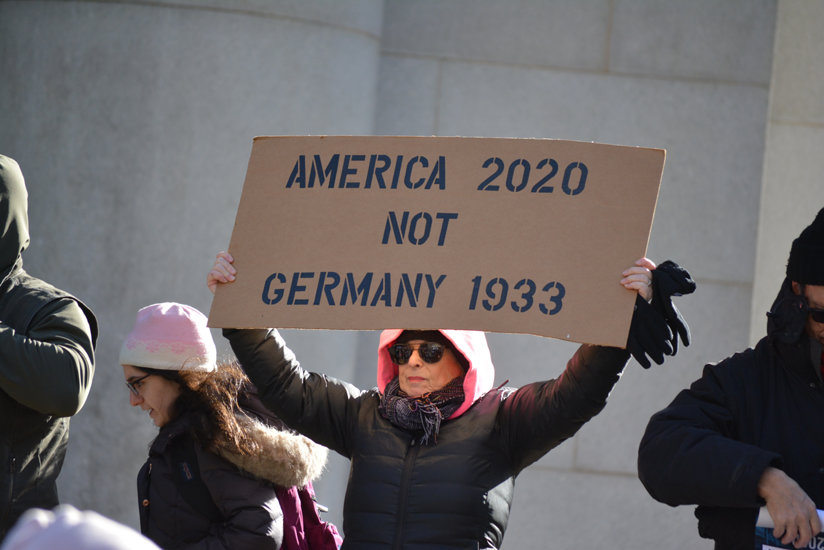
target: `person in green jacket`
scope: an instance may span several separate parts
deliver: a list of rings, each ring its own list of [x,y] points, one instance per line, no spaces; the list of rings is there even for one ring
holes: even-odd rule
[[[14,159],[0,155],[0,420],[0,532],[1,541],[23,512],[30,508],[52,508],[58,504],[56,481],[66,453],[70,417],[78,412],[86,401],[93,378],[97,323],[93,312],[78,299],[27,273],[23,268],[22,253],[29,245],[27,192],[22,172]]]

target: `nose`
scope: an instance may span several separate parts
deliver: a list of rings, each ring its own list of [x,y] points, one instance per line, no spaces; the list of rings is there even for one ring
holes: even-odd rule
[[[408,362],[409,364],[417,367],[422,366],[424,362],[422,358],[421,358],[419,354],[419,350],[417,348],[413,349]]]
[[[138,395],[135,395],[133,392],[129,391],[130,401],[130,405],[132,406],[136,406],[140,405],[143,401],[142,397]]]

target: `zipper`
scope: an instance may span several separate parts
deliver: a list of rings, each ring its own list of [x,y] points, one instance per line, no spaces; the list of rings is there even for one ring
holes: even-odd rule
[[[402,550],[402,545],[406,515],[407,500],[412,472],[413,467],[420,449],[420,445],[413,438],[410,442],[405,458],[399,495],[398,510],[397,516],[398,520],[393,548],[398,550]]]

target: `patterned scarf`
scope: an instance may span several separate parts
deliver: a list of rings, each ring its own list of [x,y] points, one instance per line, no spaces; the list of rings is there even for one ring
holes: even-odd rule
[[[449,418],[460,406],[464,400],[463,382],[465,376],[460,376],[455,378],[439,390],[427,393],[417,398],[410,397],[400,389],[398,376],[387,385],[378,410],[382,416],[397,427],[411,431],[421,435],[419,443],[423,445],[436,444],[441,422],[445,418]]]

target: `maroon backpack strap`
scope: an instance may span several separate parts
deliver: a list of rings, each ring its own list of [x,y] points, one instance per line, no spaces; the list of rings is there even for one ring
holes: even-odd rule
[[[281,550],[310,550],[306,542],[305,529],[301,507],[301,501],[298,489],[295,487],[285,488],[277,487],[276,492],[283,515],[283,540],[281,546]]]
[[[280,550],[338,550],[344,541],[334,524],[321,520],[313,487],[310,481],[304,488],[291,487],[286,489],[278,487],[276,491],[283,515],[283,541]]]
[[[305,535],[308,542],[308,547],[313,550],[338,550],[342,544],[343,540],[336,527],[332,523],[323,521],[320,516],[313,487],[310,481],[307,485],[299,490],[303,519]]]

